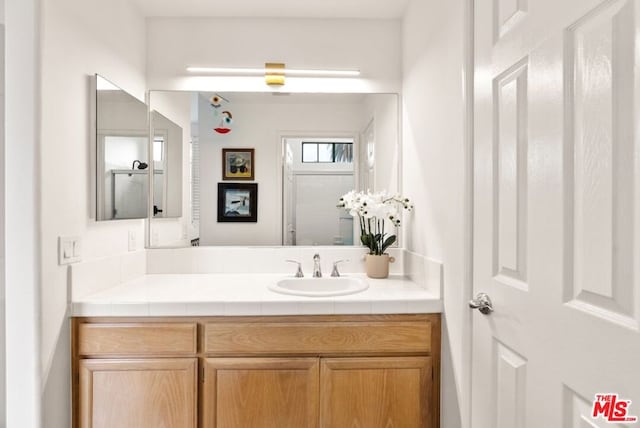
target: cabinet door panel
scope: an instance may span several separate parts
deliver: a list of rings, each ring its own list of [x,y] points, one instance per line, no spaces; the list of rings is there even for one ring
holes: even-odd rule
[[[147,427],[180,428],[195,428],[197,424],[197,360],[193,358],[175,359],[105,360],[81,360],[79,364],[80,378],[79,398],[80,402],[80,428],[143,428]]]
[[[204,428],[250,428],[317,427],[318,419],[318,410],[319,364],[317,358],[210,358],[205,360],[205,375],[202,404]]]
[[[433,410],[432,393],[432,362],[430,357],[382,358],[341,358],[321,360],[321,403],[320,426],[324,428],[341,428],[345,427],[388,428],[433,428],[437,427]]]

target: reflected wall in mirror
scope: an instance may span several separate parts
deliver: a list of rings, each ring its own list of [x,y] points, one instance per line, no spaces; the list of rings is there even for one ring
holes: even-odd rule
[[[191,141],[189,159],[184,159],[184,168],[190,169],[191,227],[188,238],[199,241],[200,245],[352,245],[359,242],[354,232],[353,221],[343,210],[336,207],[338,198],[351,189],[399,192],[399,137],[398,98],[396,94],[335,94],[229,93],[150,91],[150,105],[184,129],[186,141]],[[254,149],[255,174],[254,181],[260,186],[258,223],[223,223],[217,221],[217,184],[223,181],[222,161],[223,149]],[[160,107],[172,106],[172,114]]]
[[[108,220],[146,218],[148,210],[148,175],[149,171],[148,154],[148,110],[146,104],[121,89],[101,76],[96,75],[94,81],[95,88],[96,136],[96,221]]]
[[[152,151],[153,155],[153,218],[174,218],[182,216],[182,174],[183,128],[154,109],[151,113],[151,118],[153,141]]]

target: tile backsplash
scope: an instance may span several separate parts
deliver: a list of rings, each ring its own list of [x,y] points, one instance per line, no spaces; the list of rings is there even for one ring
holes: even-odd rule
[[[297,267],[285,260],[296,260],[301,262],[303,271],[306,276],[311,276],[314,254],[318,253],[321,258],[321,268],[325,276],[330,275],[333,263],[338,260],[348,260],[339,265],[340,273],[365,273],[364,250],[358,247],[300,247],[193,247],[169,249],[155,249],[139,251],[79,263],[70,266],[72,301],[147,274],[209,274],[256,273],[293,275]],[[403,249],[395,248],[388,251],[396,260],[390,266],[390,275],[406,275],[414,282],[437,295],[441,295],[442,277],[443,269],[441,263]]]
[[[365,271],[364,256],[364,249],[357,247],[301,247],[197,247],[173,249],[154,249],[148,251],[147,264],[147,274],[161,274],[198,273],[202,274],[227,273],[295,273],[296,265],[285,260],[295,260],[301,262],[304,274],[310,277],[313,267],[313,256],[317,253],[321,258],[321,267],[324,275],[330,275],[334,261],[349,260],[339,265],[340,271],[346,273],[361,273]],[[390,265],[390,274],[403,274],[403,249],[392,249],[388,252],[397,260]]]
[[[147,266],[147,250],[142,250],[83,262],[70,265],[69,269],[71,280],[71,289],[70,296],[72,302],[85,296],[114,286],[136,278],[146,274]]]
[[[435,295],[442,296],[443,278],[443,264],[440,262],[410,251],[404,249],[403,254],[403,270],[404,274],[417,284],[420,284]]]

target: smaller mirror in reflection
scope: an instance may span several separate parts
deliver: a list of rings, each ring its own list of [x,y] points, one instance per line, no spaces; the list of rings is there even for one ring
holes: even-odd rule
[[[146,104],[116,86],[97,74],[95,78],[96,114],[96,197],[96,220],[109,220],[143,218],[147,217],[148,195],[148,175],[149,171],[148,156],[148,110]]]
[[[183,128],[159,112],[154,110],[151,114],[153,137],[153,175],[154,179],[153,188],[153,218],[173,218],[182,216],[182,174]]]

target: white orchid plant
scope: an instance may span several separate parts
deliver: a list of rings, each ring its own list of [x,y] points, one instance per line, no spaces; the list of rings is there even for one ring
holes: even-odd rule
[[[368,248],[371,255],[383,255],[388,247],[396,241],[396,235],[385,233],[385,225],[389,222],[395,227],[401,226],[401,208],[411,212],[413,206],[409,199],[399,195],[390,195],[385,192],[374,193],[350,191],[340,198],[337,207],[346,209],[352,217],[358,217],[361,231],[360,237],[362,244]]]

